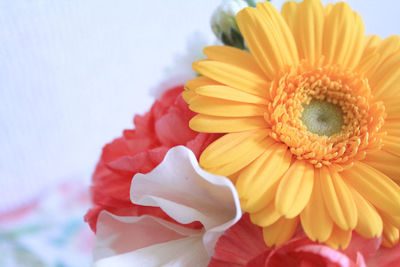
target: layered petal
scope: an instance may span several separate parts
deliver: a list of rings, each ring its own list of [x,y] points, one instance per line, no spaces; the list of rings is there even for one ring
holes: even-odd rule
[[[190,120],[189,124],[190,128],[194,130],[199,132],[212,133],[227,133],[248,131],[258,129],[265,129],[267,126],[266,121],[261,117],[230,117],[212,116],[199,114]]]
[[[374,168],[378,170],[393,180],[398,183],[400,182],[400,170],[399,166],[400,162],[400,156],[397,156],[382,149],[382,150],[375,151],[368,153],[366,159],[362,162],[364,162],[370,165]]]
[[[399,229],[388,222],[385,221],[383,225],[383,226],[382,245],[386,247],[392,247],[399,242]]]
[[[263,76],[263,73],[259,66],[257,62],[251,54],[243,50],[236,48],[228,46],[209,46],[204,48],[203,52],[209,59],[226,63],[231,64],[237,66],[243,67],[248,70],[259,75],[259,76]]]
[[[253,55],[266,76],[269,80],[273,80],[276,74],[285,69],[286,67],[297,63],[299,59],[293,36],[289,28],[280,13],[269,3],[266,2],[257,4],[257,9],[251,8],[246,8],[239,12],[237,16],[237,20],[240,30],[244,37],[252,55]]]
[[[266,105],[267,100],[261,97],[244,92],[230,87],[219,85],[209,85],[196,88],[195,91],[196,94],[202,96],[210,97],[224,100],[231,101],[246,103],[251,104]]]
[[[347,185],[343,182],[343,178],[337,172],[331,171],[326,167],[321,169],[320,174],[321,183],[321,187],[325,204],[327,209],[330,216],[337,226],[344,230],[350,230],[354,229],[357,223],[357,208],[354,201],[351,193]]]
[[[207,170],[213,170],[221,168],[238,168],[238,166],[242,168],[258,157],[264,150],[267,147],[274,142],[267,137],[267,132],[263,130],[257,130],[255,131],[251,131],[227,134],[214,142],[204,151],[200,158],[200,165],[204,167]]]
[[[201,114],[213,116],[234,117],[263,117],[266,107],[263,105],[258,105],[247,103],[238,102],[207,97],[199,96],[194,97],[189,104],[189,108],[193,111]]]
[[[365,198],[372,204],[379,209],[389,214],[396,216],[400,216],[400,187],[394,182],[382,173],[366,164],[357,161],[352,168],[343,172],[344,179],[349,183]]]
[[[349,186],[351,192],[355,203],[357,207],[358,218],[357,223],[355,231],[364,237],[369,238],[375,238],[379,237],[382,233],[383,227],[383,222],[381,217],[374,207],[357,192],[353,187]]]
[[[347,3],[341,2],[332,6],[325,19],[323,34],[323,44],[322,53],[325,57],[325,64],[336,64],[344,68],[351,70],[357,66],[359,62],[363,52],[365,34],[365,30],[363,22],[361,18],[358,14],[351,10],[350,6]]]
[[[384,146],[383,150],[384,150],[395,155],[395,156],[400,157],[400,136],[389,135],[385,137],[384,138],[383,143],[384,141]]]
[[[298,13],[298,9],[299,5],[297,2],[293,1],[286,1],[282,6],[281,12],[282,16],[285,20],[288,26],[291,30],[294,35],[295,39],[296,37],[295,33]],[[299,50],[299,55],[301,55],[301,53]]]
[[[368,77],[373,77],[377,69],[379,69],[385,61],[395,53],[399,51],[400,47],[400,40],[399,36],[395,35],[389,37],[383,40],[379,37],[374,35],[367,38],[366,43],[364,54],[365,56],[368,53],[375,53],[379,55],[379,59],[376,63],[374,67],[370,69],[367,73]]]
[[[305,161],[301,160],[296,160],[282,178],[279,184],[276,195],[275,201],[275,205],[278,212],[283,215],[287,218],[292,218],[300,214],[309,201],[312,193],[314,181],[314,167],[310,164]]]
[[[334,224],[325,206],[322,191],[321,185],[320,172],[316,170],[316,176],[314,181],[314,185],[312,193],[311,198],[307,205],[300,215],[301,223],[306,234],[314,241],[324,242],[328,240],[331,235],[333,228]]]
[[[269,226],[263,228],[263,234],[264,240],[267,245],[271,247],[276,246],[278,246],[284,243],[290,239],[294,234],[298,225],[298,221],[299,221],[298,217],[293,218],[291,219],[287,219],[283,217],[281,217],[277,222]]]
[[[265,147],[264,153],[254,161],[254,162],[241,172],[236,183],[236,187],[240,196],[243,209],[249,212],[253,212],[258,211],[267,206],[270,201],[274,198],[278,183],[283,175],[288,169],[290,165],[292,156],[290,152],[285,145],[272,143],[270,146]]]
[[[248,93],[263,97],[267,97],[267,93],[266,89],[269,83],[265,78],[265,77],[246,69],[246,68],[237,66],[222,62],[206,59],[208,60],[200,60],[193,63],[193,69],[199,73],[225,85],[229,86]]]
[[[285,3],[282,8],[282,14],[290,28],[295,39],[298,49],[300,59],[306,59],[312,64],[317,63],[322,55],[322,48],[324,21],[325,18],[324,13],[324,8],[322,4],[319,0],[306,0],[298,4],[291,1]]]
[[[351,240],[352,232],[352,230],[344,230],[340,228],[335,225],[329,238],[326,242],[328,245],[335,249],[343,249],[347,248]]]
[[[369,81],[373,90],[375,97],[378,99],[384,100],[399,96],[398,85],[400,82],[400,50],[392,55],[380,65],[380,68],[375,71],[369,78]]]
[[[257,225],[264,227],[269,226],[273,224],[279,220],[282,216],[282,214],[276,210],[275,203],[275,201],[271,201],[268,203],[264,203],[265,207],[259,211],[253,212],[250,214],[251,221]],[[271,192],[271,195],[274,195],[275,192]],[[276,187],[273,188],[276,190]]]

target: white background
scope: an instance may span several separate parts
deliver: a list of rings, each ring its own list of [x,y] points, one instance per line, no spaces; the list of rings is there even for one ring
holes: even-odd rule
[[[30,200],[60,180],[69,179],[82,179],[88,182],[103,145],[119,135],[124,128],[131,128],[133,114],[146,112],[153,100],[148,92],[165,78],[165,68],[173,68],[178,56],[185,53],[187,40],[197,30],[212,41],[209,19],[219,0],[171,0],[137,1],[96,0],[46,1],[40,0],[0,1],[0,213]],[[400,5],[398,1],[354,0],[348,2],[361,14],[365,22],[367,33],[376,33],[384,37],[399,33],[399,15]],[[274,1],[277,7],[284,1]]]

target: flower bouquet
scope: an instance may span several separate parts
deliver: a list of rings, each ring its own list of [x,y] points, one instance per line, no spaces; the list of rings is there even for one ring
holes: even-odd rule
[[[105,146],[93,176],[92,193],[93,206],[85,217],[96,235],[93,266],[290,266],[380,266],[387,267],[400,266],[399,230],[400,226],[400,99],[400,36],[392,36],[383,40],[375,35],[366,36],[362,17],[343,2],[325,6],[318,0],[305,0],[301,3],[285,2],[280,13],[271,3],[239,0],[224,1],[212,16],[212,29],[221,43],[204,48],[205,59],[194,61],[193,68],[198,75],[179,86],[167,89],[146,114],[134,118],[135,127]]]

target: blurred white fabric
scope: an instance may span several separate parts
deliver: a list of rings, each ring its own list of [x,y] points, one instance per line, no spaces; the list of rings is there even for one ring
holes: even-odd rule
[[[0,4],[0,191],[0,213],[21,205],[39,194],[46,188],[62,180],[78,176],[88,183],[92,171],[104,144],[120,134],[123,129],[132,127],[133,114],[146,112],[153,100],[149,89],[155,87],[165,78],[164,70],[170,66],[174,67],[175,56],[186,52],[186,43],[188,36],[197,31],[203,33],[206,39],[213,40],[209,20],[213,11],[220,1],[216,0],[168,0],[139,1],[119,0],[50,1],[40,0],[2,0]],[[398,12],[400,5],[398,1],[350,0],[352,7],[359,12],[365,21],[367,33],[375,33],[385,37],[391,34],[399,34],[399,20]],[[272,1],[278,8],[285,1]]]

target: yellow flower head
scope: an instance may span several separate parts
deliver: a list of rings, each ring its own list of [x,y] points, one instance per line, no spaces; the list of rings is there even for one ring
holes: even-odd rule
[[[396,184],[400,179],[400,36],[393,36],[383,40],[376,36],[365,36],[363,20],[345,3],[323,6],[319,0],[306,0],[301,3],[287,2],[280,13],[268,2],[258,4],[256,8],[244,8],[237,16],[237,23],[251,53],[230,47],[218,46],[204,48],[204,52],[208,58],[194,63],[193,68],[202,76],[187,82],[183,96],[192,111],[199,113],[190,121],[190,128],[200,132],[226,134],[206,148],[200,159],[201,166],[210,172],[230,177],[235,184],[244,210],[249,213],[253,223],[263,227],[265,242],[270,246],[280,244],[291,238],[300,222],[306,234],[313,240],[344,248],[348,245],[353,230],[368,238],[382,236],[384,245],[391,246],[398,242],[400,223],[400,187]]]

